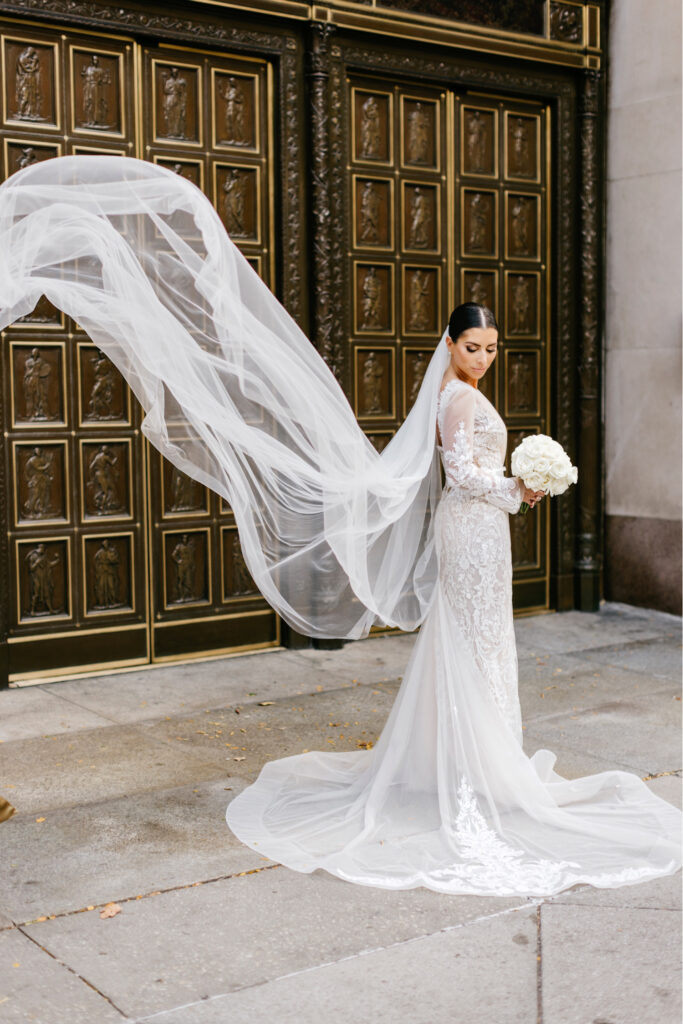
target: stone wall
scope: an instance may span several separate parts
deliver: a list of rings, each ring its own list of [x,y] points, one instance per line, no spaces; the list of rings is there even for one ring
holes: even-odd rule
[[[604,380],[606,496],[605,597],[681,614],[681,6],[680,0],[620,0],[612,5],[610,26],[607,182],[606,313]]]

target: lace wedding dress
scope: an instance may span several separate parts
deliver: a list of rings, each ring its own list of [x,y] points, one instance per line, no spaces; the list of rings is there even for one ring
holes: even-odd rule
[[[527,758],[522,747],[512,612],[509,523],[521,500],[517,481],[504,478],[505,426],[489,402],[470,386],[455,381],[439,393],[449,359],[444,336],[435,351],[409,416],[380,455],[365,437],[341,388],[317,352],[231,241],[209,200],[193,184],[163,167],[130,158],[77,155],[35,163],[0,184],[0,330],[31,311],[42,295],[77,322],[122,374],[146,412],[140,430],[173,465],[220,495],[233,511],[245,562],[260,592],[290,625],[309,636],[359,638],[378,622],[411,631],[422,626],[391,712],[375,748],[341,753],[311,752],[271,762],[227,808],[227,822],[237,836],[260,853],[302,872],[320,868],[359,884],[399,889],[424,886],[446,893],[547,895],[581,882],[610,888],[673,873],[681,866],[680,813],[632,774],[615,770],[567,781],[553,771],[554,754],[544,749]],[[442,495],[437,418],[447,485]]]
[[[542,749],[530,759],[523,753],[512,601],[512,571],[508,514],[518,512],[524,491],[520,480],[504,476],[507,431],[500,415],[481,392],[455,379],[444,387],[438,398],[438,423],[446,485],[434,522],[440,572],[434,602],[423,625],[386,726],[374,750],[348,753],[309,752],[266,764],[258,779],[227,806],[227,823],[240,839],[257,851],[302,872],[321,868],[354,883],[399,889],[423,886],[443,893],[546,896],[581,882],[611,888],[674,872],[680,863],[680,813],[650,792],[642,779],[614,770],[570,781],[553,772],[554,754]]]
[[[446,385],[440,395],[438,409],[439,434],[443,443],[440,447],[447,485],[436,517],[441,580],[445,595],[495,701],[517,739],[522,743],[522,727],[517,680],[517,660],[512,611],[512,569],[508,514],[519,511],[524,489],[518,479],[503,476],[508,431],[497,411],[481,392],[460,380],[453,380]]]

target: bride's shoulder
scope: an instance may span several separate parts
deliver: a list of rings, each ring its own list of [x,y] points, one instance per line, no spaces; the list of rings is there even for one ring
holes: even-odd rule
[[[456,395],[466,394],[473,391],[476,395],[476,390],[465,382],[456,377],[453,377],[443,383],[439,395],[439,405],[444,406]]]

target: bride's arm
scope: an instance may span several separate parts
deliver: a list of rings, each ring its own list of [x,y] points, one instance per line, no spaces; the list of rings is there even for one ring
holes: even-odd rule
[[[479,466],[473,458],[473,439],[476,393],[470,386],[464,385],[452,395],[443,412],[440,424],[447,478],[450,483],[467,492],[473,497],[481,497],[502,510],[511,513],[518,512],[524,493],[523,481],[516,477],[510,478]]]

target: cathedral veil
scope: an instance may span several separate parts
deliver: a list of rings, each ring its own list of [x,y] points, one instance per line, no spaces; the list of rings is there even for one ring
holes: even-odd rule
[[[0,186],[0,330],[31,310],[42,294],[77,322],[122,373],[145,410],[142,432],[173,465],[221,495],[233,509],[247,566],[264,598],[296,630],[312,636],[357,638],[366,634],[375,621],[411,630],[423,621],[437,578],[432,522],[442,486],[434,440],[437,396],[448,354],[443,339],[430,363],[414,407],[403,426],[380,456],[359,428],[347,400],[326,364],[229,238],[208,199],[193,184],[169,170],[137,159],[80,155],[53,159],[21,170]]]

